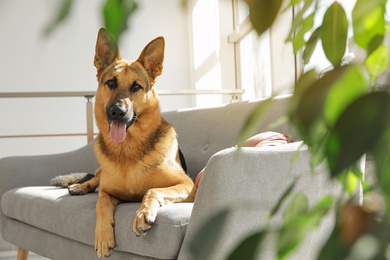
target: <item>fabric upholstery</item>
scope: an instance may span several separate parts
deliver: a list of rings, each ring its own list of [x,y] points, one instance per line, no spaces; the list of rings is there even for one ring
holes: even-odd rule
[[[245,121],[250,113],[256,108],[262,100],[232,103],[224,106],[205,109],[195,109],[174,111],[164,113],[164,118],[175,127],[178,134],[179,144],[186,160],[189,175],[195,180],[196,176],[205,165],[212,155],[219,151],[233,146],[237,144],[239,134]],[[291,126],[286,123],[278,125],[271,125],[276,121],[286,115],[288,102],[288,98],[284,97],[275,99],[268,108],[261,123],[256,133],[267,131],[274,131],[286,134],[293,139],[297,138],[292,130]]]
[[[210,259],[225,259],[238,244],[242,240],[256,231],[260,231],[267,215],[289,185],[297,178],[296,190],[302,190],[308,197],[311,204],[326,194],[342,194],[339,182],[329,182],[323,167],[316,168],[315,175],[311,173],[307,148],[303,147],[301,141],[289,144],[270,147],[244,147],[237,156],[235,148],[227,149],[216,154],[209,160],[199,186],[193,211],[179,258],[184,260],[191,258],[190,247],[195,234],[208,218],[204,216],[211,216],[225,209],[230,209],[227,222],[217,243],[213,247]],[[306,245],[294,259],[315,259],[314,255],[318,247],[330,233],[334,222],[330,214],[322,223],[321,227],[309,237]],[[267,247],[262,259],[275,259],[275,237],[267,239]],[[279,214],[270,225],[277,225],[281,223],[281,217]],[[313,237],[323,238],[314,240],[317,245],[313,247],[312,241]],[[304,251],[305,258],[301,258]],[[300,153],[296,158],[298,149]]]
[[[32,186],[37,186],[48,185],[50,179],[56,176],[78,171],[94,173],[98,166],[93,150],[93,142],[77,150],[70,152],[60,154],[31,156],[21,156],[4,158],[0,160],[0,199],[5,192],[17,187]],[[4,216],[2,210],[0,210],[0,231],[4,220]]]
[[[29,250],[47,258],[57,260],[76,260],[80,259],[84,260],[97,259],[96,253],[93,246],[78,242],[78,241],[66,238],[53,233],[42,230],[35,227],[13,219],[8,217],[4,226],[3,233],[4,238],[9,242],[21,248],[28,248]],[[151,257],[142,256],[120,251],[115,251],[115,253],[110,256],[109,260],[151,260],[156,258],[149,258]]]
[[[2,208],[5,215],[11,218],[52,233],[89,245],[94,246],[95,212],[95,207],[98,196],[96,192],[82,196],[73,196],[69,195],[67,189],[63,189],[47,186],[37,186],[35,187],[29,187],[17,188],[8,192],[3,196],[2,203]],[[140,203],[125,203],[117,206],[115,210],[115,220],[116,250],[157,258],[166,259],[176,259],[178,254],[192,210],[193,203],[180,203],[162,206],[158,213],[156,222],[146,237],[136,237],[132,230],[132,225],[136,210],[140,207]]]

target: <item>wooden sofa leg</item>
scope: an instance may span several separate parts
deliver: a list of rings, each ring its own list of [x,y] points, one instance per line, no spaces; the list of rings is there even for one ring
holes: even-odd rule
[[[17,260],[27,260],[29,251],[21,248],[18,248],[17,255]]]

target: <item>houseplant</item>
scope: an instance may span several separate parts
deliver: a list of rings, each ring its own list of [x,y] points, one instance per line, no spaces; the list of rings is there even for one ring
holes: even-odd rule
[[[389,91],[378,85],[377,78],[387,67],[389,52],[384,42],[385,35],[387,31],[385,17],[387,0],[357,0],[350,16],[338,1],[330,1],[329,5],[320,0],[291,0],[287,5],[297,10],[287,40],[292,42],[295,54],[301,55],[306,65],[309,61],[316,45],[319,44],[333,67],[323,75],[314,70],[302,72],[295,85],[295,89],[289,109],[289,120],[295,127],[303,140],[310,148],[313,166],[325,161],[329,170],[329,178],[338,178],[343,184],[346,191],[352,193],[357,182],[361,182],[367,193],[375,189],[381,193],[385,201],[380,218],[374,218],[374,214],[367,204],[357,205],[349,201],[339,201],[335,205],[338,221],[328,241],[322,250],[319,259],[342,259],[366,252],[360,255],[360,259],[384,259],[390,242],[390,216],[389,212],[390,202],[390,110],[390,98]],[[310,210],[307,206],[307,199],[300,193],[293,195],[290,187],[269,215],[272,217],[286,197],[293,196],[292,200],[285,210],[284,215],[290,216],[289,224],[287,220],[278,231],[278,258],[283,259],[297,247],[308,231],[316,227],[332,203],[332,198],[326,197]],[[270,27],[281,10],[283,1],[245,0],[249,7],[251,22],[258,35],[262,35]],[[256,258],[256,251],[266,232],[267,228],[249,237],[231,254],[231,259],[235,259],[239,256],[248,259]],[[371,187],[364,182],[363,175],[353,164],[366,153],[372,155],[375,162],[375,173],[376,185]],[[356,45],[365,53],[364,62],[344,65],[343,60],[348,42]],[[248,119],[240,140],[244,140],[251,135],[260,121],[263,107],[258,107]],[[325,4],[326,10],[319,26],[314,27],[314,20]],[[353,36],[348,38],[348,30],[353,30]]]

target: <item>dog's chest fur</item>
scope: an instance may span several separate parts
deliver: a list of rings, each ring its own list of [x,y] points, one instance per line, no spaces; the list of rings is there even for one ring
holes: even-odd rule
[[[152,181],[159,178],[159,168],[163,165],[172,164],[172,168],[179,167],[177,157],[177,146],[176,133],[173,127],[161,119],[161,124],[151,131],[142,131],[139,121],[129,128],[126,140],[122,143],[113,143],[101,133],[99,136],[95,145],[95,151],[100,165],[102,169],[102,174],[100,184],[100,189],[103,189],[114,196],[122,200],[132,201],[133,200],[140,200],[146,191],[152,187],[156,187],[156,184]]]

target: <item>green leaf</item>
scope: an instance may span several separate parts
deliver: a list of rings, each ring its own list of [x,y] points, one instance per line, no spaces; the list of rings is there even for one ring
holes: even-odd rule
[[[266,232],[265,231],[261,231],[251,235],[242,241],[233,251],[228,258],[228,260],[233,260],[252,259],[258,259],[257,255],[259,247],[265,236]]]
[[[369,85],[364,74],[363,73],[361,67],[354,65],[350,65],[345,67],[345,71],[343,75],[334,83],[327,96],[324,108],[325,117],[328,122],[332,127],[344,109],[350,104],[357,98],[363,95],[368,91]]]
[[[374,80],[387,68],[389,56],[389,51],[386,45],[382,44],[377,48],[369,55],[365,61],[365,66],[369,74],[372,81]]]
[[[339,174],[337,178],[338,178],[339,182],[343,184],[344,190],[345,191],[351,196],[353,195],[356,190],[357,186],[359,182],[359,179],[354,172],[348,169]]]
[[[293,38],[292,40],[293,44],[293,48],[294,54],[298,54],[296,53],[305,45],[305,41],[304,37],[307,32],[312,29],[312,28],[314,24],[314,13],[312,13],[302,21],[301,26],[297,33]]]
[[[390,189],[387,187],[390,187],[390,130],[390,126],[388,126],[385,133],[382,136],[378,146],[374,150],[373,154],[375,162],[377,184],[382,188],[383,195],[387,206],[387,218],[390,219]]]
[[[371,40],[368,45],[367,52],[367,56],[370,56],[372,52],[373,52],[379,47],[383,44],[384,36],[385,35],[375,35]]]
[[[332,176],[339,174],[342,170],[349,166],[356,161],[365,153],[375,147],[388,126],[390,115],[390,97],[388,92],[371,92],[357,99],[345,109],[336,122],[334,127],[331,131],[326,146],[326,152],[328,161],[328,165],[331,172]]]
[[[329,238],[326,242],[321,251],[318,257],[318,260],[345,259],[348,255],[350,247],[350,246],[343,242],[341,237],[340,226],[339,221],[336,221],[336,224]]]
[[[220,236],[223,229],[227,220],[230,210],[226,208],[216,214],[212,215],[198,230],[194,236],[191,243],[189,245],[189,250],[193,257],[193,259],[208,259],[211,253],[215,246],[219,241]]]
[[[301,26],[304,19],[304,17],[307,11],[310,10],[309,8],[312,4],[313,1],[305,1],[305,2],[302,8],[301,7],[297,14],[294,15],[292,23],[290,30],[286,39],[286,42],[291,41],[293,38],[293,36],[300,26]],[[315,14],[316,9],[313,9],[312,15],[316,15]]]
[[[259,36],[263,34],[273,23],[278,14],[282,4],[283,0],[271,0],[273,1],[265,0],[244,0],[247,2],[249,9],[249,17],[253,27],[256,31]]]
[[[103,6],[103,13],[105,26],[108,31],[113,35],[117,42],[119,42],[120,35],[128,28],[127,26],[128,20],[133,12],[137,9],[138,6],[134,0],[106,0]]]
[[[354,33],[354,39],[357,45],[366,50],[372,49],[369,52],[373,51],[373,47],[372,42],[375,37],[381,36],[384,37],[386,29],[385,28],[386,24],[385,19],[385,0],[372,0],[368,1],[364,0],[358,0],[352,12],[353,29]],[[378,46],[380,44],[375,44]]]
[[[317,120],[321,120],[324,114],[323,109],[328,93],[331,88],[339,79],[343,77],[348,70],[348,67],[343,67],[335,70],[333,70],[327,73],[321,78],[317,80],[304,92],[302,96],[296,112],[300,119],[305,125],[309,129]]]
[[[341,65],[341,62],[345,52],[348,32],[348,21],[345,12],[343,8],[338,2],[334,2],[327,10],[324,16],[322,26],[321,33],[321,37],[323,49],[326,56],[329,61],[336,67]]]
[[[294,116],[304,94],[314,83],[318,78],[318,73],[314,70],[310,70],[301,75],[295,85],[294,95],[293,96],[290,100],[288,109],[290,113],[290,117],[291,115],[294,119]]]
[[[242,147],[246,139],[247,139],[253,135],[259,127],[264,115],[265,115],[268,108],[271,105],[273,98],[271,97],[258,104],[248,117],[246,121],[243,126],[242,130],[240,131],[240,135],[237,144],[238,148]]]
[[[289,196],[293,190],[297,181],[297,179],[295,179],[288,187],[282,195],[280,199],[277,202],[271,210],[270,213],[270,217],[274,216],[275,213],[278,212],[278,211],[283,203]]]
[[[304,63],[305,65],[309,63],[312,55],[317,45],[318,41],[320,37],[320,33],[321,27],[319,27],[312,33],[308,41],[307,42],[303,52],[303,57]]]
[[[308,232],[316,228],[319,224],[324,216],[327,214],[333,203],[333,196],[325,196],[314,206],[312,210],[306,212],[306,213],[302,210],[305,206],[301,208],[295,213],[299,213],[294,218],[290,218],[288,222],[284,222],[284,224],[280,232],[277,246],[278,252],[278,259],[283,259],[285,258],[298,247]],[[299,200],[303,200],[300,197]]]
[[[117,42],[118,42],[118,38],[122,29],[122,25],[124,17],[121,8],[121,1],[119,0],[107,0],[104,5],[103,10],[104,20],[106,29],[111,33]]]
[[[299,80],[296,86],[294,95],[290,104],[289,113],[291,119],[298,130],[305,143],[311,146],[318,144],[317,140],[322,140],[323,136],[326,131],[323,126],[325,125],[324,118],[324,106],[329,90],[347,71],[349,67],[340,67],[325,74],[322,78],[318,79],[315,78],[316,74],[313,72],[309,72],[303,75]]]
[[[317,0],[290,0],[290,3],[285,7],[286,8],[282,10],[285,11],[289,8],[295,6],[293,5],[301,4],[303,1],[305,5],[310,5],[308,6],[312,5],[313,2]]]
[[[324,196],[313,208],[311,212],[311,214],[320,215],[321,217],[327,213],[333,204],[334,202],[334,198],[330,195],[326,195],[328,196]]]
[[[73,2],[73,0],[62,0],[60,7],[56,15],[52,21],[47,25],[43,32],[44,35],[47,36],[51,34],[58,26],[60,24],[67,18],[71,9]]]
[[[325,116],[324,108],[329,92],[332,88],[344,75],[348,70],[350,66],[345,66],[343,67],[338,67],[327,73],[321,78],[317,80],[315,71],[310,71],[302,75],[296,85],[294,94],[290,102],[288,111],[290,119],[299,133],[304,142],[308,145],[311,151],[310,163],[312,168],[322,161],[326,159],[325,148],[325,143],[326,139],[329,134],[329,126]]]
[[[309,205],[308,199],[307,198],[304,194],[304,193],[300,191],[301,192],[297,192],[287,205],[284,211],[283,216],[284,222],[287,224],[292,222],[298,217],[303,214],[307,213]]]

